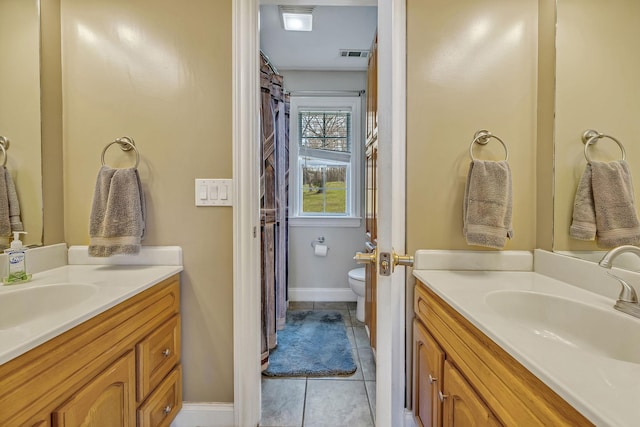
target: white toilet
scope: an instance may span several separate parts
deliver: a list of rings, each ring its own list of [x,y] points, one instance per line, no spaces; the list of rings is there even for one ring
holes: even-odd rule
[[[361,322],[364,322],[365,318],[365,268],[357,268],[349,271],[348,276],[349,285],[353,291],[357,296],[357,300],[356,319]]]

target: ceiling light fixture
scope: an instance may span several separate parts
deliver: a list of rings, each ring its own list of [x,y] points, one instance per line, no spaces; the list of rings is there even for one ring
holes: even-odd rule
[[[289,31],[312,31],[312,25],[313,15],[312,15],[314,7],[310,6],[279,6],[280,17],[284,30]]]

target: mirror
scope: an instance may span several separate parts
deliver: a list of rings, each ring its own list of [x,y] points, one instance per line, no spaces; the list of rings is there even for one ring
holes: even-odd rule
[[[635,18],[640,18],[640,3],[635,0],[613,0],[605,2],[596,2],[581,0],[557,0],[556,43],[555,154],[554,233],[553,250],[591,260],[599,260],[606,249],[598,248],[595,242],[572,239],[569,235],[576,189],[586,164],[582,134],[585,130],[590,129],[612,136],[624,144],[626,155],[635,184],[635,198],[637,204],[640,199],[640,58],[635,49],[635,42],[640,39],[640,29]],[[604,138],[589,147],[589,155],[596,160],[616,160],[621,158],[621,151],[614,141]],[[630,259],[630,267],[637,269],[640,265],[640,259]]]
[[[23,242],[27,245],[42,244],[43,226],[41,139],[40,82],[40,11],[38,0],[0,0],[0,134],[10,140],[6,165],[13,178],[20,203],[22,224],[29,235],[24,235]]]

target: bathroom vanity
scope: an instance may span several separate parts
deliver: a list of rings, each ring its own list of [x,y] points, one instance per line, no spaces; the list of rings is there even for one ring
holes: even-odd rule
[[[28,297],[31,307],[37,308],[16,323],[7,317],[0,317],[0,425],[15,426],[103,426],[108,425],[168,427],[182,406],[182,374],[180,360],[180,266],[135,265],[66,265],[35,274],[31,283],[0,288],[0,304],[22,305],[24,296]],[[44,296],[51,304],[40,300]],[[56,298],[56,293],[62,294],[63,298]]]
[[[414,307],[416,315],[413,326],[414,340],[414,409],[416,418],[420,426],[445,426],[468,425],[497,426],[506,425],[587,426],[592,424],[512,357],[431,291],[423,283],[417,282]]]
[[[620,286],[595,264],[537,250],[535,266],[505,272],[491,260],[489,269],[472,259],[460,262],[467,270],[446,265],[414,270],[416,281],[414,298],[413,345],[413,409],[418,426],[453,426],[457,425],[508,426],[536,425],[545,426],[635,426],[640,418],[638,379],[640,375],[640,320],[612,308]],[[618,271],[630,283],[640,283],[640,274]]]

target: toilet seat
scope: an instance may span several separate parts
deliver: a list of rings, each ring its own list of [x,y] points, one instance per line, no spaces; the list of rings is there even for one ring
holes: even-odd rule
[[[348,274],[349,278],[356,280],[363,281],[365,281],[365,268],[363,267],[361,268],[356,268],[349,271]]]

